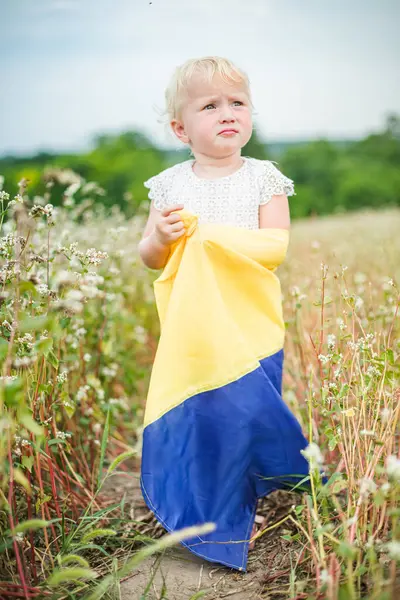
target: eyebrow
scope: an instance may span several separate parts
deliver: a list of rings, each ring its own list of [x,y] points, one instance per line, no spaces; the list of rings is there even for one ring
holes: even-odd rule
[[[203,96],[197,99],[198,101],[202,103],[207,101],[210,102],[214,102],[219,99],[219,97],[214,95],[215,96]],[[234,97],[241,96],[246,96],[246,93],[244,92],[237,92],[228,96],[229,99],[233,99]]]

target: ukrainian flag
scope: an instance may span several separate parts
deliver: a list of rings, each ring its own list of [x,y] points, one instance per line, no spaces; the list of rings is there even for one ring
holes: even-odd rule
[[[169,261],[154,285],[161,332],[150,381],[144,421],[141,487],[146,503],[163,526],[169,531],[213,521],[217,528],[210,534],[183,542],[197,556],[241,570],[246,570],[249,539],[254,521],[257,499],[279,488],[289,489],[309,474],[308,463],[300,451],[308,445],[298,422],[281,397],[284,335],[280,282],[274,271],[285,258],[289,239],[288,230],[274,228],[253,230],[218,224],[198,224],[196,216],[186,211],[179,211],[188,230],[172,247]]]

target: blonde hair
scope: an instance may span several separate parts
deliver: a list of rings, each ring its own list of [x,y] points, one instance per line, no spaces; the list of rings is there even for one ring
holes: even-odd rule
[[[252,106],[250,90],[250,83],[247,74],[236,66],[233,62],[228,59],[216,56],[208,56],[202,58],[190,59],[176,68],[165,92],[166,108],[165,114],[170,122],[173,119],[180,119],[186,91],[189,84],[193,76],[198,74],[206,78],[210,83],[215,75],[219,75],[222,79],[228,83],[243,83]]]

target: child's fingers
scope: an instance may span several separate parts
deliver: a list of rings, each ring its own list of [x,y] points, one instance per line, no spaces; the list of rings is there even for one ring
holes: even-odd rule
[[[163,217],[167,217],[174,211],[178,210],[182,210],[184,207],[184,205],[182,204],[178,204],[176,205],[175,205],[168,207],[161,212],[161,214]]]
[[[166,222],[171,224],[179,222],[182,222],[181,215],[180,217],[179,213],[173,213],[166,217],[165,220]]]
[[[174,241],[178,239],[184,235],[185,231],[184,229],[181,231],[176,232],[172,234],[171,233],[171,237],[172,241]]]
[[[175,223],[170,226],[170,231],[172,232],[176,232],[184,230],[184,225],[182,221]]]

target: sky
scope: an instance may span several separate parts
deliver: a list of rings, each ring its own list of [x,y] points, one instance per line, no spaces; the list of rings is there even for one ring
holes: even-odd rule
[[[190,58],[211,55],[227,56],[249,75],[256,112],[253,122],[266,141],[305,139],[321,137],[353,139],[383,128],[387,113],[400,111],[400,38],[399,34],[400,4],[397,0],[194,0],[19,0],[0,0],[0,154],[27,154],[39,151],[80,151],[88,148],[97,134],[139,130],[161,146],[180,147],[171,132],[159,121],[164,105],[164,90],[176,66]]]

